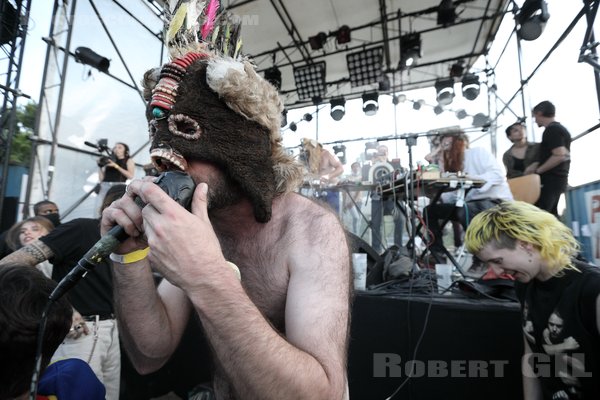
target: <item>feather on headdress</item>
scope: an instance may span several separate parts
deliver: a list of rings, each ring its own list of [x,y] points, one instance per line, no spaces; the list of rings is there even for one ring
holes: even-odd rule
[[[226,56],[235,59],[239,59],[242,44],[240,32],[241,20],[226,12],[219,13],[220,7],[219,0],[200,1],[196,0],[180,0],[167,12],[167,23],[165,37],[166,44],[170,51],[172,58],[189,51],[210,52],[219,56]]]

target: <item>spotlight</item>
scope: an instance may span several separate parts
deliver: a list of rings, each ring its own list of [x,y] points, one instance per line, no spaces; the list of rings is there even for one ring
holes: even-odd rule
[[[311,64],[294,68],[293,72],[299,100],[304,100],[311,99],[322,96],[325,92],[326,86],[325,78],[326,72],[326,63],[323,61]]]
[[[549,17],[546,0],[526,0],[516,16],[516,20],[520,26],[518,30],[518,34],[521,39],[529,41],[537,39],[541,34]]]
[[[396,105],[400,103],[404,103],[406,100],[406,95],[404,94],[400,94],[398,95],[394,95],[392,101],[394,105]]]
[[[295,122],[291,122],[293,123],[290,123],[289,128],[292,132],[296,132],[297,130],[297,124]]]
[[[351,41],[351,31],[348,25],[344,25],[340,27],[336,33],[336,41],[339,45],[347,43]]]
[[[422,106],[422,100],[418,100],[420,101],[413,101],[413,109],[416,110],[420,110]]]
[[[435,83],[436,96],[437,100],[440,105],[446,105],[451,104],[455,95],[454,90],[454,78],[448,78],[446,79],[438,79]]]
[[[450,77],[457,78],[459,78],[463,76],[464,72],[464,62],[463,60],[459,60],[452,65],[450,69]]]
[[[463,77],[462,82],[462,93],[464,98],[471,101],[477,98],[480,92],[480,87],[479,76],[469,73]]]
[[[454,23],[456,19],[455,7],[452,0],[442,0],[438,7],[437,22],[438,25],[448,26]]]
[[[303,116],[303,120],[307,122],[310,122],[313,118],[312,114],[308,113],[305,113]]]
[[[277,66],[273,66],[273,67],[266,69],[264,73],[264,78],[270,83],[278,90],[282,89],[281,88],[282,80],[282,76],[281,72],[278,68]]]
[[[331,108],[330,114],[333,120],[338,121],[339,121],[344,117],[345,113],[345,99],[342,97],[338,97],[340,98],[335,98],[331,100],[330,104]]]
[[[97,69],[102,72],[107,73],[110,65],[110,60],[104,57],[99,55],[90,49],[86,47],[77,47],[75,51],[75,59],[77,62],[91,66]]]
[[[410,33],[401,36],[400,41],[400,64],[399,68],[402,70],[411,67],[416,61],[416,59],[422,57],[421,50],[421,38],[419,33]]]
[[[491,122],[488,116],[482,113],[477,113],[477,114],[473,116],[473,121],[472,123],[474,127],[488,128],[490,126]]]
[[[380,92],[390,91],[391,85],[389,77],[385,74],[384,73],[378,83],[378,87]]]
[[[346,164],[346,146],[342,144],[343,145],[335,145],[333,146],[333,150],[335,154],[338,158],[342,164]]]
[[[378,82],[382,79],[383,51],[383,46],[371,48],[365,50],[352,53],[346,55],[346,60],[350,78],[351,87],[358,87],[371,84]]]
[[[286,126],[287,124],[287,109],[284,109],[282,112],[281,119],[281,123],[280,127],[282,128]]]
[[[378,103],[378,92],[372,92],[370,93],[366,93],[362,95],[363,105],[363,112],[368,116],[372,116],[376,114],[379,108]]]
[[[461,120],[465,118],[466,118],[467,114],[465,110],[463,109],[459,109],[461,110],[456,111],[455,116],[456,114],[457,119]]]
[[[444,110],[442,106],[438,104],[439,105],[436,105],[433,109],[434,113],[437,115],[441,114]]]
[[[327,34],[323,32],[319,32],[317,35],[309,37],[309,43],[312,50],[317,50],[321,49],[326,42],[327,40]]]

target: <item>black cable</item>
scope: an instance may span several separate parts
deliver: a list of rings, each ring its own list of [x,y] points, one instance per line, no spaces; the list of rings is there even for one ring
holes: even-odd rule
[[[29,396],[29,400],[36,400],[37,394],[37,389],[39,381],[41,370],[41,366],[43,350],[44,335],[48,316],[50,310],[55,301],[49,299],[42,313],[38,330],[38,334],[36,348],[34,368],[31,380],[30,387]]]

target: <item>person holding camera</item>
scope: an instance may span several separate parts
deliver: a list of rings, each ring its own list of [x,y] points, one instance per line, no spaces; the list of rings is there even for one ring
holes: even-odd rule
[[[135,164],[129,153],[129,148],[127,144],[119,142],[113,146],[111,157],[103,157],[98,160],[98,164],[100,168],[99,177],[101,182],[123,182],[134,177],[135,169]]]

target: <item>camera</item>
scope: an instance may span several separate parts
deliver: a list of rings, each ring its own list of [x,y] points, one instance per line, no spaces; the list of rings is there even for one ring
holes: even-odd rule
[[[102,156],[97,160],[97,164],[99,167],[103,167],[107,165],[111,160],[114,162],[116,162],[116,160],[114,156],[112,155],[110,156]]]

